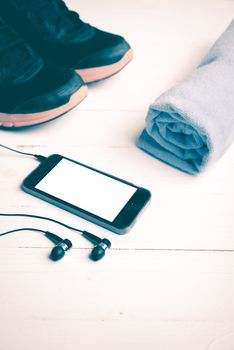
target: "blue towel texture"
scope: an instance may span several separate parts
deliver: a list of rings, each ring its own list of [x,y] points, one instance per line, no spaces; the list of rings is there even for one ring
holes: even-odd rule
[[[195,174],[203,170],[208,163],[215,161],[221,157],[225,151],[230,145],[234,139],[234,19],[227,29],[216,42],[210,50],[208,54],[197,68],[192,75],[160,96],[150,107],[146,121],[146,127],[137,141],[137,146],[157,158],[172,166],[190,174]]]

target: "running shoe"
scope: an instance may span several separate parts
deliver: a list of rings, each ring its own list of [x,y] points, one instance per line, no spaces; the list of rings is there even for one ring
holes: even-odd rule
[[[80,18],[78,13],[70,10],[62,0],[0,0],[0,7],[1,15],[24,39],[28,44],[44,58],[61,66],[74,69],[83,79],[87,83],[104,79],[117,73],[129,63],[133,56],[132,49],[123,37],[97,29],[89,24],[83,22]]]
[[[0,126],[7,127],[17,127],[28,126],[41,123],[50,120],[63,114],[74,107],[83,100],[87,93],[87,88],[84,84],[83,80],[72,70],[58,67],[45,61],[36,53],[0,18]]]

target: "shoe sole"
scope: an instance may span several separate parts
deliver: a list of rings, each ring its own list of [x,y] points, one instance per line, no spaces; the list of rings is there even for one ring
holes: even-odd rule
[[[79,69],[75,71],[81,76],[84,81],[84,82],[89,83],[98,81],[109,77],[119,72],[120,71],[132,60],[133,56],[133,50],[131,49],[126,52],[126,53],[122,58],[122,59],[117,62],[116,63],[105,66],[93,68],[83,69]]]
[[[62,115],[72,109],[82,101],[88,94],[88,90],[87,86],[83,86],[71,96],[69,102],[59,107],[46,111],[36,113],[28,114],[12,114],[0,113],[0,127],[13,128],[30,126],[43,123],[58,117]]]

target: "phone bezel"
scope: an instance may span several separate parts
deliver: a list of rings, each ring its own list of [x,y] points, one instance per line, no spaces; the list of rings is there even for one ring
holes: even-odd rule
[[[37,197],[57,206],[103,227],[120,234],[127,232],[134,223],[138,215],[150,200],[151,194],[148,190],[137,186],[124,180],[99,170],[74,160],[58,154],[53,154],[44,161],[32,172],[29,175],[24,181],[22,185],[23,190]],[[72,204],[62,200],[36,188],[37,184],[63,159],[65,159],[74,163],[111,178],[136,188],[136,191],[117,216],[112,222],[105,219],[83,209]]]

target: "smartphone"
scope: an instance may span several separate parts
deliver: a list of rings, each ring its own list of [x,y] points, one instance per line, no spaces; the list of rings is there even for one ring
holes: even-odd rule
[[[54,154],[45,159],[24,181],[21,188],[26,192],[57,206],[83,218],[116,233],[121,234],[126,233],[132,227],[140,213],[150,201],[151,194],[148,190],[106,173],[86,165],[60,155]]]

